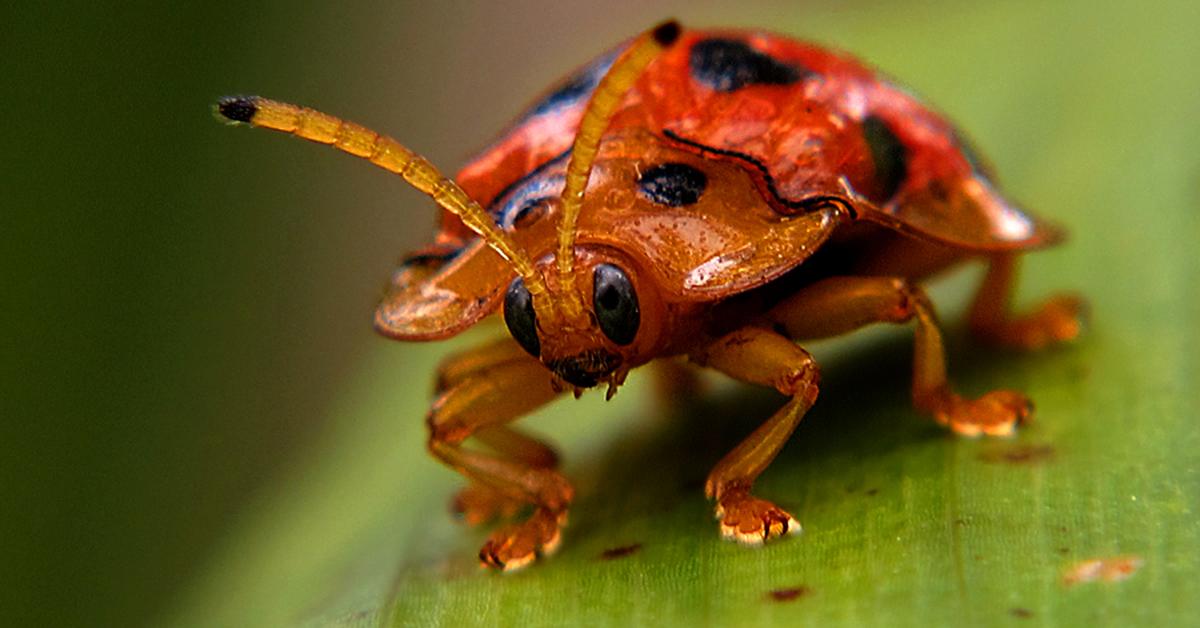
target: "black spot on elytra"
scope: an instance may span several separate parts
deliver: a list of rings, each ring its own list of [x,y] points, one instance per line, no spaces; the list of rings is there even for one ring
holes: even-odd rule
[[[615,52],[603,56],[565,80],[543,99],[532,106],[525,118],[536,116],[567,106],[577,103],[590,95],[616,58]]]
[[[254,97],[237,96],[223,98],[218,101],[217,110],[219,114],[229,120],[239,122],[250,122],[257,111],[257,106]]]
[[[674,207],[679,207],[695,204],[704,192],[707,184],[707,177],[703,171],[683,163],[663,163],[646,170],[638,179],[638,187],[641,194],[656,204]]]
[[[781,62],[753,48],[743,41],[715,38],[700,41],[694,44],[690,52],[689,63],[693,79],[719,92],[732,92],[750,85],[788,85],[801,80],[808,71],[802,67]]]
[[[864,138],[870,150],[881,192],[878,200],[885,201],[893,197],[907,177],[907,149],[887,124],[879,117],[872,115],[865,118],[862,123]]]

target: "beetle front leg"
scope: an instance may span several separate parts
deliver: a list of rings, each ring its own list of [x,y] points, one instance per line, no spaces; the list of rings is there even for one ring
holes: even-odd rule
[[[511,337],[503,336],[493,341],[450,356],[442,361],[438,366],[435,383],[435,393],[439,394],[470,378],[481,376],[486,376],[486,372],[507,363],[525,361],[535,361]]]
[[[434,393],[440,394],[466,380],[473,378],[490,378],[489,372],[507,363],[534,361],[511,337],[505,336],[494,341],[448,357],[438,366]],[[526,503],[499,492],[487,485],[472,481],[455,495],[451,502],[451,511],[469,525],[476,526],[498,519],[505,519],[516,515]],[[521,461],[533,467],[557,468],[557,455],[550,447],[508,426],[494,426],[476,432],[472,438],[503,456]]]
[[[488,485],[473,481],[457,492],[451,502],[451,511],[469,526],[477,526],[499,519],[507,519],[517,515],[527,502],[502,493]],[[557,454],[547,445],[509,426],[493,426],[476,432],[472,438],[505,457],[517,460],[532,467],[554,469],[558,464]]]
[[[756,544],[786,534],[800,532],[800,525],[791,515],[774,504],[749,494],[753,483],[773,460],[817,397],[818,369],[812,357],[789,339],[766,329],[747,327],[724,336],[691,357],[697,362],[709,366],[740,380],[772,387],[791,398],[785,405],[720,461],[709,474],[705,488],[707,496],[717,501],[716,509],[722,536],[750,544]]]
[[[969,317],[970,327],[976,336],[986,341],[1001,345],[1032,350],[1075,339],[1080,333],[1086,312],[1086,304],[1082,297],[1072,294],[1060,294],[1051,297],[1032,312],[1024,315],[1012,315],[1010,302],[1015,282],[1017,259],[1013,253],[991,257],[987,273],[973,302]]]
[[[881,277],[836,277],[823,280],[805,288],[774,307],[768,314],[768,319],[782,328],[792,338],[815,339],[839,335],[876,322],[904,323],[915,320],[912,394],[915,407],[931,414],[936,421],[963,435],[1009,435],[1030,413],[1031,405],[1021,393],[1006,390],[992,391],[977,399],[964,398],[955,393],[947,380],[944,345],[931,302],[920,287],[905,279]]]
[[[500,362],[478,371],[446,390],[433,404],[428,419],[430,433],[428,447],[432,454],[482,487],[509,501],[535,505],[535,511],[527,521],[496,530],[480,550],[480,558],[486,565],[506,570],[517,569],[531,562],[537,555],[554,551],[560,537],[559,528],[565,523],[567,508],[573,497],[573,489],[564,477],[552,468],[556,459],[549,448],[502,425],[528,413],[558,396],[551,375],[535,360],[529,358]],[[463,448],[463,441],[473,436],[502,455],[494,455]]]

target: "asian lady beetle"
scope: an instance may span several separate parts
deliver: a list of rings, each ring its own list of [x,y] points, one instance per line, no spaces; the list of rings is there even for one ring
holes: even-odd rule
[[[479,553],[486,566],[517,569],[556,546],[574,493],[550,448],[507,425],[562,394],[605,384],[611,396],[634,367],[679,355],[738,379],[774,388],[791,399],[712,469],[705,486],[726,537],[755,544],[800,530],[792,515],[750,491],[817,397],[818,365],[795,341],[839,335],[876,322],[915,323],[913,390],[915,406],[961,435],[1008,435],[1031,411],[1024,395],[1002,389],[972,400],[956,394],[947,383],[942,342],[930,301],[917,282],[954,263],[984,259],[990,267],[969,315],[972,329],[984,339],[1032,349],[1077,336],[1082,300],[1059,295],[1028,316],[1010,315],[1008,304],[1018,254],[1057,243],[1062,233],[1000,197],[990,173],[950,123],[850,56],[772,34],[732,30],[684,32],[670,21],[602,56],[548,92],[495,143],[450,180],[422,158],[385,136],[316,111],[256,97],[227,97],[216,106],[221,117],[335,146],[401,176],[444,208],[435,243],[402,262],[374,316],[380,334],[402,340],[436,340],[454,335],[500,309],[512,336],[445,361],[437,375],[437,396],[428,415],[430,453],[470,479],[455,504],[470,522],[482,522],[532,504],[533,513],[526,521],[495,531]],[[491,451],[463,447],[469,438]]]

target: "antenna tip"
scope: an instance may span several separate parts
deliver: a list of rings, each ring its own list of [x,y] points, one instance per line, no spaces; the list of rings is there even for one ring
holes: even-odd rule
[[[249,123],[258,110],[257,102],[258,98],[251,96],[231,96],[219,99],[215,109],[217,114],[230,121]]]
[[[669,20],[655,27],[651,35],[659,45],[666,47],[672,45],[678,38],[681,32],[681,27],[678,21],[674,20]]]

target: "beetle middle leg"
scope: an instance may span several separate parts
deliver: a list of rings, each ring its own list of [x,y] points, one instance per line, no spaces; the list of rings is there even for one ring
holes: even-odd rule
[[[559,529],[565,523],[566,513],[574,492],[567,480],[552,468],[557,460],[549,448],[503,425],[530,412],[556,397],[558,393],[544,367],[534,359],[526,357],[510,360],[502,360],[475,371],[455,383],[434,401],[428,419],[430,433],[428,447],[433,455],[471,480],[479,489],[468,489],[467,495],[512,503],[533,504],[534,512],[526,521],[502,528],[493,533],[480,551],[480,558],[485,564],[507,570],[521,567],[532,561],[538,554],[553,551],[559,539]],[[485,453],[463,447],[464,441],[473,436],[500,455]]]
[[[720,461],[709,474],[705,487],[706,495],[717,501],[716,511],[723,536],[745,543],[761,543],[772,538],[801,531],[799,523],[787,512],[770,502],[751,495],[752,484],[773,460],[817,397],[818,370],[812,357],[788,338],[766,329],[746,327],[726,335],[690,357],[697,362],[716,369],[742,381],[770,386],[791,397],[785,405]]]
[[[903,278],[875,277],[834,277],[817,282],[799,291],[770,310],[766,317],[793,339],[812,339],[836,336],[876,322],[904,323],[916,320],[915,330],[912,393],[914,405],[957,433],[969,436],[983,434],[1000,436],[1012,434],[1016,425],[1031,413],[1031,405],[1023,394],[1007,390],[992,391],[976,399],[965,398],[954,392],[947,380],[943,342],[931,302],[920,287]]]

